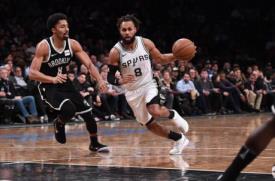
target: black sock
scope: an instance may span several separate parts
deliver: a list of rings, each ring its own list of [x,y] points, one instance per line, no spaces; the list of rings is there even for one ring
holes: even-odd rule
[[[257,154],[253,151],[245,146],[242,146],[242,147],[237,155],[229,167],[228,167],[223,176],[229,180],[236,180],[242,170],[256,158],[258,154]]]
[[[90,136],[90,140],[92,145],[95,146],[97,146],[99,144],[98,141],[97,135],[95,136]]]
[[[174,111],[170,110],[169,109],[170,114],[169,114],[168,118],[171,119],[174,117]]]
[[[182,135],[178,133],[171,131],[170,132],[168,136],[168,138],[173,140],[176,141],[177,141],[182,138]]]

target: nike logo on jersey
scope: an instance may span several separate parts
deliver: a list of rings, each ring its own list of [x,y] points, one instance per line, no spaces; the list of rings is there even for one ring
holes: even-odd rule
[[[57,55],[57,53],[53,54],[49,55],[52,57]]]
[[[123,56],[121,57],[125,57],[126,55],[126,53],[121,55]]]

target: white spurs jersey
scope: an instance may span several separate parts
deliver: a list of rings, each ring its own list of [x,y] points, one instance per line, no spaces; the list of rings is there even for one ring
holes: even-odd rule
[[[153,74],[151,62],[148,50],[145,47],[142,37],[138,36],[137,35],[135,39],[136,43],[136,48],[135,46],[134,50],[129,51],[124,48],[120,42],[116,43],[114,47],[119,51],[120,55],[120,69],[122,76],[126,74],[130,74],[135,76],[135,81],[132,83],[124,84],[123,87],[127,90],[131,91],[144,86],[151,83],[152,82],[154,82],[153,78]]]

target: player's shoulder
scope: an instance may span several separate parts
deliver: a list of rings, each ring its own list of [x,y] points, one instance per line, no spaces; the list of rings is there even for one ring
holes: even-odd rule
[[[117,65],[118,61],[119,63],[120,57],[120,51],[117,47],[113,46],[115,47],[112,47],[109,53],[109,64]]]
[[[139,38],[143,41],[152,41],[152,40],[146,37],[141,36],[137,36],[137,38]]]
[[[119,57],[120,53],[121,50],[117,47],[115,46],[111,48],[109,55],[113,57],[113,56],[118,57]]]
[[[43,52],[48,52],[49,46],[49,44],[46,39],[45,39],[41,40],[41,41],[37,43],[36,47],[36,51]]]
[[[77,40],[70,38],[68,38],[68,41],[71,45],[76,44],[80,44]]]
[[[145,48],[149,50],[153,48],[154,46],[155,48],[155,45],[151,39],[144,37],[140,37],[142,41],[143,45],[144,43]]]
[[[80,51],[82,51],[82,46],[81,45],[77,40],[69,38],[68,41],[71,47],[73,52]]]

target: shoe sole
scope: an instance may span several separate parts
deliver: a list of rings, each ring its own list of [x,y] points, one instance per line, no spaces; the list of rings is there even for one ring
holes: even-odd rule
[[[102,153],[106,153],[110,152],[110,151],[108,147],[104,147],[99,149],[96,151]]]
[[[93,152],[106,153],[110,152],[109,148],[107,147],[103,147],[96,150],[92,149],[88,149]]]

